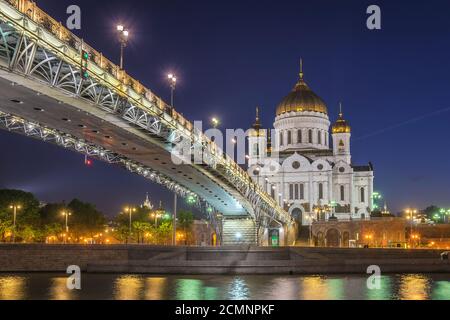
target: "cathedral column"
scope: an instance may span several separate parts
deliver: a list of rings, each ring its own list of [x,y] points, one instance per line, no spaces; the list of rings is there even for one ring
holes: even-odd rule
[[[330,203],[334,200],[333,197],[333,187],[332,172],[330,172],[328,178],[328,197],[330,205],[332,204]],[[335,210],[335,208],[334,207],[331,208],[332,212],[333,214]]]
[[[373,199],[372,201],[373,193],[373,177],[369,177],[368,186],[368,198],[370,211],[374,210],[373,209]],[[369,216],[370,218],[370,213],[372,212],[369,212]]]
[[[313,178],[311,173],[309,173],[309,186],[308,188],[309,194],[310,212],[313,212],[313,206],[315,205],[314,200],[314,193],[313,182],[312,180]]]
[[[351,174],[350,181],[349,202],[350,204],[350,216],[353,217],[354,213],[355,204],[354,201],[354,176],[355,175]]]

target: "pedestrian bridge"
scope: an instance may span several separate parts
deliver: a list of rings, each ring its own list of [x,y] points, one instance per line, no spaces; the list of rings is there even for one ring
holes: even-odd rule
[[[280,229],[282,244],[294,223],[288,213],[257,184],[229,157],[211,140],[151,91],[36,6],[31,0],[0,0],[0,126],[4,129],[55,144],[67,149],[125,168],[163,186],[182,197],[191,199],[197,207],[207,213],[215,225],[223,244],[266,244],[269,229]],[[182,141],[188,141],[200,162],[177,165],[172,162],[172,153],[176,144]]]

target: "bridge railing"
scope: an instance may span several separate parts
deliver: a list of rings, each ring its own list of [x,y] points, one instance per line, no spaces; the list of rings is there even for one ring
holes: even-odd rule
[[[54,19],[44,11],[39,8],[36,3],[30,0],[4,0],[7,2],[31,20],[42,27],[61,41],[74,50],[79,53],[79,62],[81,65],[81,58],[83,51],[88,52],[90,56],[90,62],[102,70],[102,72],[110,75],[115,78],[114,82],[124,85],[123,87],[132,89],[134,97],[140,97],[150,102],[169,118],[169,123],[173,123],[185,129],[190,136],[197,135],[200,140],[206,143],[211,154],[216,158],[217,162],[221,163],[226,166],[242,181],[258,192],[264,200],[274,208],[279,208],[277,202],[268,195],[259,184],[254,183],[246,171],[242,169],[238,164],[225,153],[210,139],[202,132],[196,132],[192,123],[185,118],[173,108],[166,103],[149,89],[128,74],[118,66],[92,47],[75,35],[62,24]],[[130,90],[122,89],[122,92],[130,94]],[[88,66],[88,70],[91,71],[91,66]],[[283,210],[279,207],[280,214]]]

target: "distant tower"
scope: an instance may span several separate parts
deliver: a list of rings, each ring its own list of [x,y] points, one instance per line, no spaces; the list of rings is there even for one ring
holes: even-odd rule
[[[142,206],[140,207],[145,208],[151,210],[153,210],[154,207],[149,198],[149,194],[147,192],[146,197],[146,198]]]
[[[340,102],[340,110],[339,117],[336,123],[332,126],[333,145],[333,149],[334,155],[338,161],[341,160],[345,162],[350,165],[351,163],[351,147],[350,143],[351,137],[351,128],[347,121],[344,118],[342,110],[342,105]]]
[[[250,131],[249,138],[249,166],[258,165],[256,164],[261,164],[266,155],[267,146],[267,142],[265,130],[261,129],[261,125],[259,111],[259,106],[256,109],[256,118],[255,122]]]
[[[384,210],[382,211],[382,215],[385,216],[391,216],[391,214],[389,210],[386,201],[384,205]]]

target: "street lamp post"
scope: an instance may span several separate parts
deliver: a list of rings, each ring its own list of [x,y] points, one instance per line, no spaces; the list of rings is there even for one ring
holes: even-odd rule
[[[12,242],[15,243],[16,225],[17,214],[17,210],[20,210],[21,208],[21,206],[16,204],[15,205],[11,205],[10,208],[11,209],[13,210],[13,227],[12,238]]]
[[[118,25],[117,27],[118,37],[120,44],[120,69],[123,70],[124,66],[124,50],[128,44],[129,32],[123,25]]]
[[[407,209],[406,211],[408,219],[410,220],[410,245],[412,248],[413,240],[412,242],[413,232],[413,227],[414,215],[416,215],[418,211],[415,209]]]
[[[174,200],[173,225],[173,229],[172,242],[173,246],[176,246],[177,244],[176,238],[177,226],[177,207],[178,197],[176,191],[174,193]]]
[[[309,243],[312,248],[313,246],[313,228],[314,218],[312,213],[310,213],[309,216],[310,223],[309,230]]]
[[[174,94],[176,89],[177,81],[177,77],[173,74],[169,74],[168,77],[171,90],[171,107],[173,110],[174,106]]]
[[[124,211],[126,212],[124,213],[128,213],[129,217],[129,229],[128,242],[130,242],[132,231],[132,213],[136,212],[136,208],[128,207],[126,207]]]
[[[62,214],[65,218],[65,224],[66,236],[64,238],[64,243],[66,243],[66,237],[68,236],[69,232],[68,220],[69,216],[73,215],[70,213],[72,212],[64,211],[63,210]]]
[[[158,228],[158,219],[162,217],[162,214],[158,213],[153,213],[152,212],[151,217],[154,218],[155,222],[155,227]]]

